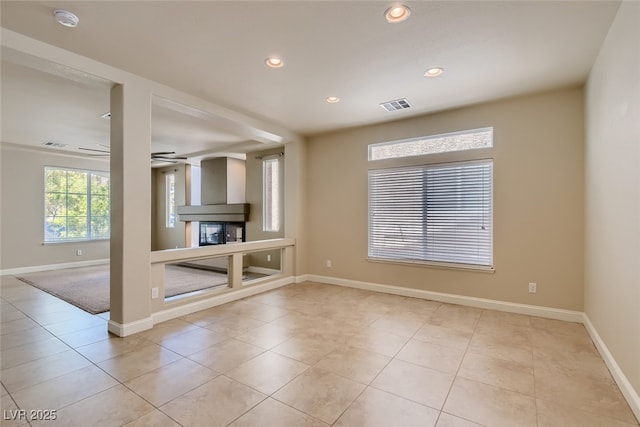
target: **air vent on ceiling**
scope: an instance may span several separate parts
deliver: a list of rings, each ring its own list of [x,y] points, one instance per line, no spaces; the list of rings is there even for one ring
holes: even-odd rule
[[[58,143],[50,141],[47,141],[43,143],[43,145],[49,147],[62,148],[67,146],[66,144]]]
[[[406,98],[401,98],[403,99],[399,99],[386,102],[379,104],[381,107],[387,111],[391,112],[392,111],[396,111],[406,109],[411,107],[411,106]]]

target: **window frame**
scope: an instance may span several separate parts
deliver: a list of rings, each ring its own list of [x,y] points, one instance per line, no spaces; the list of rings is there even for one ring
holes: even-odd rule
[[[491,126],[486,127],[424,136],[406,139],[389,141],[370,144],[368,146],[368,161],[378,161],[409,158],[411,157],[445,155],[451,153],[459,153],[474,150],[484,150],[493,148],[493,134],[494,128]],[[390,153],[385,157],[379,157],[374,154],[375,148],[383,148],[393,146],[400,146],[404,144],[409,145],[422,142],[426,145],[431,142],[459,137],[471,136],[484,133],[489,133],[489,145],[479,146],[465,147],[442,149],[430,152],[414,152],[401,155],[393,155]]]
[[[366,260],[370,262],[431,267],[458,270],[470,270],[491,273],[495,272],[495,242],[494,235],[495,225],[494,220],[495,214],[494,207],[495,163],[490,153],[494,146],[493,127],[487,127],[467,131],[463,131],[434,135],[435,138],[444,135],[463,135],[476,130],[483,131],[491,130],[491,147],[478,148],[418,155],[410,154],[403,157],[398,156],[387,158],[370,160],[371,146],[386,144],[382,143],[368,144],[367,149],[368,166],[367,173],[367,255]],[[370,179],[371,171],[381,171],[408,168],[431,168],[477,164],[482,162],[490,163],[490,186],[489,190],[490,200],[489,206],[491,226],[488,241],[490,246],[489,253],[490,260],[487,264],[463,263],[452,260],[447,261],[411,258],[376,256],[374,247],[372,252],[372,211],[371,202],[372,194]],[[392,141],[393,143],[412,142],[419,140],[428,140],[431,136]],[[415,222],[426,226],[426,212],[420,206],[421,219]],[[427,241],[427,236],[421,233],[421,244]],[[421,192],[426,191],[421,182],[420,184]]]
[[[177,220],[175,186],[176,174],[172,172],[165,175],[165,228],[170,229],[175,229]],[[173,217],[171,216],[173,213]]]
[[[271,158],[263,158],[262,161],[262,191],[262,231],[276,233],[281,231],[281,218],[280,195],[280,176],[281,172],[280,157],[275,157]],[[270,164],[274,166],[270,172],[269,170]]]
[[[106,241],[110,240],[111,227],[110,218],[111,211],[110,188],[110,172],[104,171],[46,165],[44,166],[43,187],[44,204],[43,209],[43,242],[45,245],[83,242],[102,241]],[[49,215],[47,210],[48,202],[47,203],[48,196],[54,194],[62,194],[65,199],[65,211],[69,202],[69,195],[86,197],[86,237],[79,237],[55,239],[51,239],[47,233]],[[61,171],[68,175],[69,172],[86,174],[86,191],[82,192],[69,192],[69,185],[67,180],[65,184],[65,192],[51,190],[48,184],[48,171]],[[98,218],[106,218],[107,232],[107,236],[94,237],[93,224],[92,217],[96,217],[92,212],[92,205],[94,197],[106,198],[107,206],[107,216],[97,216]],[[108,179],[108,189],[106,194],[93,194],[92,189],[93,176],[95,176]],[[67,229],[70,216],[65,212],[65,227]]]

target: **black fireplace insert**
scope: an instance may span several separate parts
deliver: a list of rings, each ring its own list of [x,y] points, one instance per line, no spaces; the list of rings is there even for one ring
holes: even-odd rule
[[[199,246],[215,245],[238,242],[245,242],[245,222],[200,222],[199,242]]]

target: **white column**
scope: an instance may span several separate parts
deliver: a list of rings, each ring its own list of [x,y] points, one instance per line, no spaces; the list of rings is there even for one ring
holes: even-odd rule
[[[151,130],[151,91],[141,84],[130,83],[113,87],[111,94],[111,155],[110,159],[111,181],[111,220],[110,265],[111,280],[110,293],[111,304],[109,331],[122,337],[152,327],[150,304],[151,188],[150,154]]]
[[[228,257],[229,261],[228,270],[228,275],[229,287],[235,289],[239,289],[242,287],[243,267],[243,253],[235,253]]]
[[[285,259],[282,266],[288,274],[299,276],[307,273],[306,244],[306,229],[307,225],[305,221],[306,197],[306,177],[307,150],[305,141],[293,141],[285,145],[285,189],[284,193],[285,203],[284,230],[284,237],[294,238],[296,241],[295,250],[284,250]]]

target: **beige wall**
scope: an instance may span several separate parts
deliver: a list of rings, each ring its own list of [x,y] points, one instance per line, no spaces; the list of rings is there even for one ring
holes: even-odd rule
[[[228,175],[226,182],[226,201],[222,202],[231,204],[236,203],[246,203],[246,161],[234,158],[227,158],[226,171]]]
[[[307,188],[308,206],[308,271],[313,274],[527,304],[574,310],[583,310],[583,93],[579,87],[545,93],[494,102],[426,116],[321,135],[309,138]],[[494,161],[494,274],[367,262],[367,144],[476,128],[494,126],[494,148],[480,153],[480,157],[492,157]],[[472,152],[439,156],[442,161],[468,158]],[[538,294],[528,294],[528,282],[538,282]],[[326,268],[326,259],[332,259],[332,268]]]
[[[219,157],[201,161],[201,202],[203,205],[216,204],[224,204],[245,203],[246,195],[246,166],[244,160],[228,157]]]
[[[0,270],[105,259],[109,259],[109,241],[101,241],[74,243],[44,244],[44,166],[50,166],[105,171],[109,171],[109,162],[104,160],[88,159],[18,148],[3,143],[0,151],[1,163],[1,243]],[[82,256],[76,256],[76,250],[82,250]]]
[[[152,243],[151,250],[160,250],[186,247],[186,243],[185,222],[177,221],[175,228],[166,228],[166,176],[171,173],[175,173],[175,188],[176,206],[184,206],[186,203],[186,177],[184,164],[176,164],[168,167],[158,168],[152,169],[152,218],[151,231]]]
[[[250,211],[249,220],[246,224],[247,241],[254,241],[284,237],[284,228],[281,222],[280,232],[267,232],[263,231],[263,215],[262,208],[263,190],[262,175],[263,171],[262,166],[262,159],[257,158],[271,155],[272,154],[283,152],[283,148],[279,148],[247,154],[246,163],[246,202],[250,204]],[[280,265],[280,251],[265,251],[250,255],[250,265],[263,268],[279,269]],[[281,211],[284,218],[284,161],[280,156],[280,190]],[[271,261],[267,261],[267,255],[271,255]]]
[[[587,84],[586,109],[587,127],[585,165],[586,172],[585,211],[585,312],[637,393],[640,394],[640,44],[640,2],[626,1],[621,6],[592,70]]]

